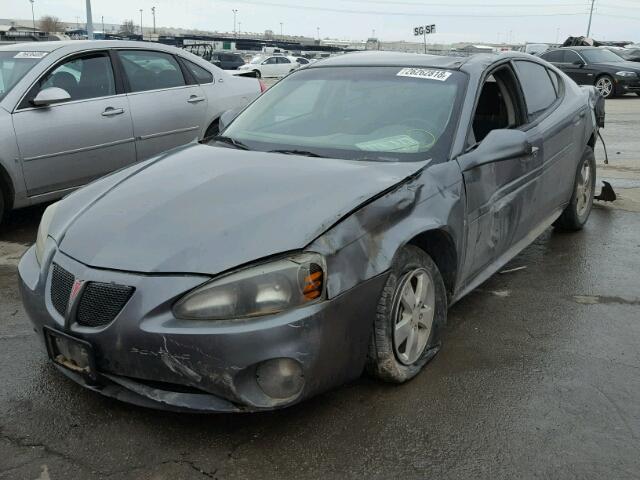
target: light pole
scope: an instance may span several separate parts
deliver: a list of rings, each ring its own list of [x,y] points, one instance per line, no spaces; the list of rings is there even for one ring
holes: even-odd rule
[[[104,16],[101,16],[101,23],[102,27],[103,39],[106,39],[105,36],[104,18]]]
[[[35,25],[34,4],[34,1],[36,0],[29,0],[31,4],[32,15],[33,31],[35,37],[36,26]]]
[[[154,5],[151,9],[153,20],[153,32],[155,35],[156,31],[156,8]]]
[[[91,0],[86,0],[86,17],[87,17],[86,21],[87,39],[92,40],[93,40],[94,37],[93,32],[92,13],[91,6]]]
[[[241,35],[241,22],[238,22],[238,34]]]
[[[282,41],[283,39],[283,22],[280,22],[281,31],[281,35],[280,36]]]
[[[233,30],[235,36],[236,34],[236,18],[238,10],[236,9],[232,9],[232,10],[234,17],[234,26]]]
[[[587,31],[586,33],[586,37],[589,37],[592,21],[593,12],[595,0],[592,0],[591,2],[591,6],[589,18]]]
[[[144,39],[143,32],[143,18],[142,20],[143,9],[141,9],[139,10],[140,14],[140,33],[143,39]]]

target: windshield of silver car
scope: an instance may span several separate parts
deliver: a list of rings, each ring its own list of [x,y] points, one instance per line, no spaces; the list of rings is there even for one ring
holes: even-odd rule
[[[274,151],[320,157],[381,161],[421,161],[449,151],[457,116],[467,79],[462,72],[433,68],[385,67],[320,67],[301,70],[289,76],[266,92],[238,116],[222,134],[227,146],[262,151]]]
[[[0,101],[26,73],[46,55],[46,52],[23,51],[0,51]]]

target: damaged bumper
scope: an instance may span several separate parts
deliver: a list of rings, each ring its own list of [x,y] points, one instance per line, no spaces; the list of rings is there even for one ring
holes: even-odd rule
[[[276,315],[242,321],[188,321],[175,319],[171,311],[173,304],[187,292],[206,281],[208,277],[187,275],[143,275],[90,268],[56,250],[48,255],[47,266],[53,263],[83,285],[125,285],[133,288],[133,293],[113,320],[104,325],[88,326],[92,314],[99,318],[104,312],[99,309],[90,312],[69,308],[61,313],[60,300],[52,290],[53,268],[40,269],[32,247],[23,257],[19,266],[20,286],[26,311],[44,345],[46,329],[51,329],[90,344],[95,368],[93,378],[55,363],[69,378],[94,391],[130,403],[153,408],[210,412],[225,412],[267,410],[286,406],[358,377],[364,368],[376,303],[370,299],[378,297],[387,275],[382,275],[362,283],[336,298]]]

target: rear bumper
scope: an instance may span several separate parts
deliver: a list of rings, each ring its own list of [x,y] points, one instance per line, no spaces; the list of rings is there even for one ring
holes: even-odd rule
[[[56,250],[48,255],[47,268],[41,270],[32,247],[23,257],[19,265],[20,286],[25,308],[40,338],[44,340],[43,326],[47,326],[91,343],[95,351],[98,380],[93,382],[56,364],[69,378],[96,392],[134,404],[161,409],[218,412],[267,410],[287,406],[358,377],[363,370],[378,297],[386,280],[386,274],[374,278],[333,299],[280,314],[247,321],[206,322],[177,320],[171,313],[173,303],[188,291],[207,280],[199,275],[153,276],[101,270],[88,267]],[[135,293],[112,323],[100,328],[84,327],[60,316],[50,301],[51,261],[86,281],[109,282],[136,287]],[[265,362],[282,358],[294,360],[300,366],[304,383],[300,392],[288,398],[275,398],[266,394],[257,381],[257,367]]]

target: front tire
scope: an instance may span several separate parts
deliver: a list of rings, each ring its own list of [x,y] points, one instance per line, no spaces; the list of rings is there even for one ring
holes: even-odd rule
[[[595,84],[595,87],[605,99],[609,99],[615,96],[615,85],[612,77],[608,75],[603,75],[598,77]]]
[[[262,74],[261,74],[260,70],[254,70],[255,76],[255,78],[259,78],[258,79],[262,78]]]
[[[586,223],[591,212],[593,204],[596,178],[596,167],[595,156],[592,148],[588,146],[584,152],[575,177],[573,193],[569,203],[561,215],[553,225],[561,230],[572,231],[577,231],[582,229]]]
[[[403,383],[417,375],[426,363],[437,353],[439,345],[439,333],[446,322],[447,308],[447,295],[442,277],[434,261],[422,250],[409,244],[396,255],[388,278],[379,300],[372,338],[370,344],[367,365],[369,373],[382,380],[393,383]]]

